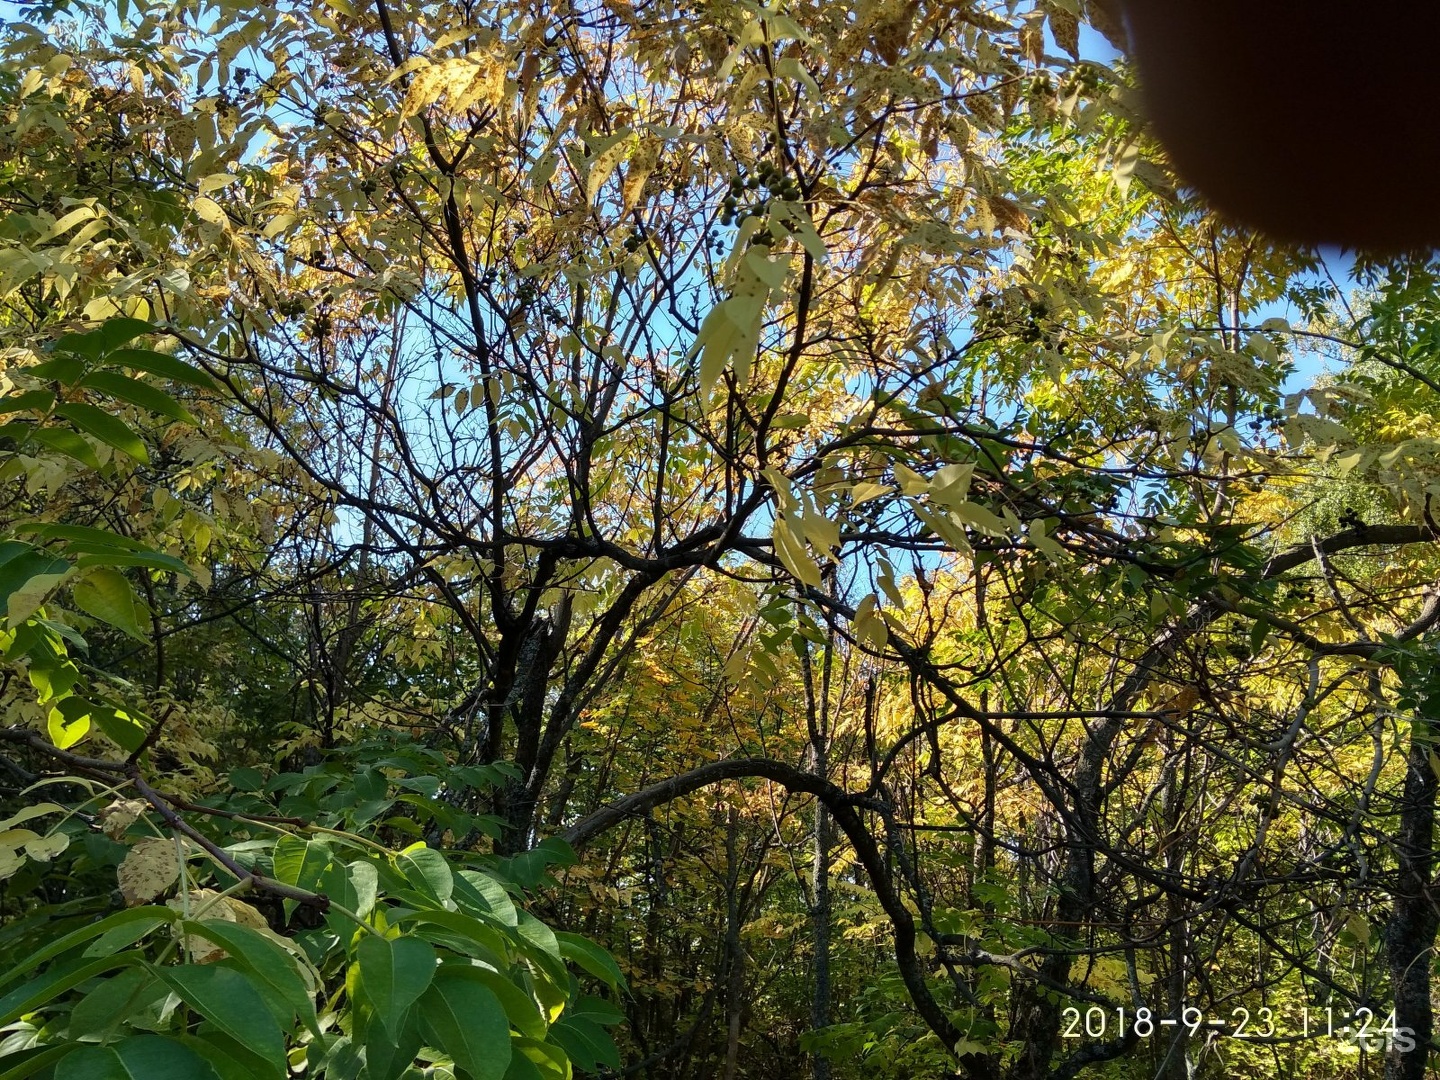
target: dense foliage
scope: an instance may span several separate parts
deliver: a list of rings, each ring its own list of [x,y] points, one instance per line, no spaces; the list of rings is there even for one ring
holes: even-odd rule
[[[265,5],[64,1],[23,8],[0,36],[0,1077],[106,1078],[723,1077],[1424,1076],[1432,1049],[1440,668],[1435,664],[1440,278],[1427,258],[1329,263],[1228,224],[1178,187],[1133,109],[1133,79],[1105,9],[1077,0],[1017,4],[876,0],[761,5],[747,0]]]

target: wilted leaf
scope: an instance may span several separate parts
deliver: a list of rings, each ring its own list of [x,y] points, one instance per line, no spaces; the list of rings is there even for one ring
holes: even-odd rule
[[[132,906],[150,901],[168,889],[178,879],[180,867],[174,839],[153,837],[140,840],[130,851],[117,869],[119,887],[127,905]]]

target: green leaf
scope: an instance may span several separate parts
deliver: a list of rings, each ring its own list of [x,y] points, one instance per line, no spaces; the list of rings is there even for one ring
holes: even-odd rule
[[[412,886],[438,905],[443,905],[450,897],[453,890],[452,872],[443,855],[439,852],[420,843],[406,848],[395,857],[396,866]]]
[[[397,1080],[411,1068],[422,1044],[419,1021],[413,1012],[408,1012],[399,1032],[394,1035],[390,1034],[369,1008],[359,1009],[360,1029],[362,1033],[365,1053],[365,1080]]]
[[[437,959],[434,947],[427,942],[413,937],[390,939],[367,934],[359,943],[356,953],[362,991],[366,999],[392,1037],[398,1037],[401,1023],[407,1010],[428,988],[435,974]]]
[[[75,560],[77,568],[84,569],[94,566],[128,566],[145,567],[169,571],[188,577],[193,575],[190,569],[181,559],[158,552],[135,553],[115,551],[114,552],[86,554]]]
[[[498,998],[512,1026],[522,1034],[538,1039],[544,1039],[548,1026],[546,1019],[536,1001],[524,990],[511,981],[501,972],[475,965],[452,965],[454,969],[488,987]]]
[[[25,373],[34,377],[57,381],[64,385],[74,384],[83,376],[88,366],[82,357],[75,355],[60,355],[31,366],[25,369]]]
[[[34,428],[28,435],[31,440],[74,459],[89,468],[99,470],[101,466],[99,459],[93,447],[77,432],[68,428],[54,427]]]
[[[210,965],[185,965],[158,969],[160,976],[186,1004],[225,1033],[272,1065],[276,1074],[284,1076],[286,1069],[283,1033],[254,983],[244,973],[228,968]]]
[[[72,593],[73,602],[83,611],[121,630],[138,641],[149,641],[140,624],[140,607],[129,581],[117,571],[106,568],[95,568],[74,586]]]
[[[134,908],[145,917],[130,920],[107,930],[83,952],[86,957],[108,956],[139,940],[158,927],[175,921],[175,914],[167,908],[165,915],[153,914],[160,909],[154,907]]]
[[[12,628],[33,616],[50,596],[74,571],[66,564],[63,571],[31,577],[7,597],[8,626]]]
[[[553,1044],[529,1038],[516,1038],[511,1041],[515,1052],[506,1080],[571,1080],[573,1073],[569,1058],[562,1049]]]
[[[29,1052],[25,1051],[8,1054],[0,1060],[0,1066],[14,1062],[13,1066],[0,1073],[0,1080],[22,1080],[29,1077],[46,1075],[45,1071],[74,1050],[74,1044],[64,1043],[56,1046],[32,1048]]]
[[[121,317],[108,320],[96,329],[85,333],[67,334],[56,341],[53,347],[56,352],[78,354],[94,360],[141,335],[155,331],[152,324],[138,319]]]
[[[280,838],[276,843],[273,855],[274,878],[284,883],[311,890],[317,886],[331,859],[331,848],[325,841],[307,840],[287,835]]]
[[[37,389],[16,394],[0,396],[0,415],[23,411],[42,413],[48,413],[55,402],[55,395],[50,391]]]
[[[133,349],[115,351],[103,359],[106,366],[122,366],[156,375],[173,381],[207,389],[214,389],[215,381],[202,370],[172,356],[150,350]]]
[[[233,770],[229,773],[229,783],[235,790],[243,792],[258,792],[263,788],[265,780],[262,774],[256,769],[249,767],[241,767]]]
[[[0,988],[37,967],[83,943],[102,936],[115,929],[142,922],[150,929],[161,923],[178,921],[178,914],[163,906],[141,906],[118,912],[82,927],[47,944],[0,976]]]
[[[262,989],[270,991],[270,996],[283,1002],[318,1038],[322,1037],[312,995],[295,957],[258,930],[222,919],[208,919],[182,924],[188,933],[197,934],[224,948],[234,961],[255,977]]]
[[[193,425],[197,423],[195,417],[170,395],[148,384],[112,371],[97,371],[83,378],[80,385],[100,390],[112,397],[164,416]]]
[[[549,1038],[561,1046],[576,1065],[587,1071],[595,1072],[602,1066],[618,1070],[620,1066],[618,1050],[608,1032],[597,1023],[584,1017],[573,1017],[567,1014],[550,1027]]]
[[[508,942],[499,928],[493,928],[481,920],[462,913],[438,909],[428,909],[397,914],[396,922],[413,922],[441,927],[454,936],[427,934],[454,950],[500,967],[508,950]],[[427,933],[423,928],[415,931],[423,935]]]
[[[100,728],[101,732],[127,752],[132,753],[140,749],[153,723],[150,719],[142,714],[102,706],[94,709],[90,715],[92,722]]]
[[[24,590],[35,581],[52,581],[65,574],[69,569],[68,562],[49,553],[18,541],[11,540],[0,544],[0,603],[8,609],[11,596]]]
[[[512,1053],[508,1021],[499,1000],[488,987],[448,965],[437,972],[432,985],[420,1000],[419,1007],[422,1027],[435,1046],[451,1056],[457,1066],[476,1080],[501,1080],[507,1069]]]
[[[66,1056],[55,1070],[55,1080],[218,1080],[217,1075],[205,1060],[184,1045],[159,1035],[149,1034],[134,1036],[112,1046],[103,1047],[83,1046]]]
[[[502,885],[490,876],[476,871],[462,870],[455,877],[453,895],[459,905],[478,914],[493,916],[506,926],[517,926],[518,917],[513,903]]]
[[[31,536],[41,543],[57,540],[66,540],[71,551],[81,552],[121,550],[135,552],[144,552],[148,550],[144,545],[127,536],[105,529],[33,519],[20,522],[13,527],[16,533]]]
[[[147,463],[149,459],[144,443],[136,433],[123,422],[95,406],[86,403],[70,402],[56,407],[55,414],[69,420],[84,432],[143,463]]]
[[[89,732],[95,705],[84,698],[71,696],[62,699],[52,706],[47,715],[47,732],[55,746],[62,750],[68,749],[84,739]]]
[[[117,1028],[125,1019],[143,1010],[168,992],[168,988],[144,968],[131,968],[100,982],[98,986],[77,1003],[71,1012],[67,1037],[73,1040],[80,1040],[88,1036],[103,1036]]]
[[[0,1028],[56,999],[68,991],[94,977],[117,968],[129,967],[142,963],[144,959],[137,953],[125,953],[90,961],[61,965],[39,977],[18,987],[0,999]]]
[[[602,1026],[612,1026],[622,1023],[625,1018],[618,1006],[607,1000],[591,995],[583,995],[580,999],[566,1008],[564,1015],[571,1018],[583,1018]]]
[[[609,952],[580,935],[566,932],[555,932],[554,936],[558,943],[561,956],[577,965],[585,971],[609,985],[612,989],[621,990],[628,989],[625,979],[616,962]]]

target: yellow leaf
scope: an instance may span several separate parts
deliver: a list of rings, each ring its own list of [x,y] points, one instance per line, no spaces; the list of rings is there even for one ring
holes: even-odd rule
[[[1007,536],[1009,531],[1004,521],[988,509],[973,502],[962,502],[954,511],[955,517],[966,525],[993,536]]]
[[[953,508],[957,508],[965,503],[975,466],[974,463],[948,464],[938,470],[928,486],[929,493],[931,498]]]
[[[205,196],[200,196],[193,200],[192,207],[200,218],[206,223],[228,231],[230,227],[230,222],[222,207],[214,200]]]
[[[721,374],[732,357],[737,357],[737,370],[742,356],[747,364],[758,340],[764,305],[763,298],[737,295],[722,302],[707,315],[697,336],[696,345],[701,351],[700,382],[702,397],[708,401]]]
[[[1064,556],[1064,549],[1052,538],[1046,536],[1043,522],[1039,519],[1033,519],[1029,522],[1028,531],[1028,538],[1031,545],[1041,552],[1052,562]]]
[[[629,164],[622,186],[622,215],[627,214],[638,205],[646,182],[658,163],[663,142],[655,136],[646,136],[641,141]]]
[[[809,555],[804,544],[792,531],[785,517],[777,517],[773,532],[775,551],[788,571],[805,585],[817,588],[821,586],[821,576],[818,565]]]
[[[893,489],[887,485],[869,481],[863,481],[856,484],[852,490],[852,505],[858,506],[866,502],[890,493]]]
[[[923,494],[929,491],[929,482],[921,475],[903,464],[897,462],[892,465],[894,474],[903,494],[910,496]]]
[[[888,640],[888,627],[877,611],[877,598],[873,593],[866,596],[858,605],[852,623],[856,636],[864,643],[877,650],[883,649]]]
[[[828,556],[840,545],[840,532],[839,525],[813,510],[793,519],[793,527],[798,535]]]
[[[593,204],[600,189],[625,158],[634,138],[632,134],[626,133],[615,137],[601,148],[590,161],[586,177],[586,200]]]
[[[197,190],[200,195],[207,195],[211,192],[222,189],[238,180],[239,176],[232,173],[214,173],[200,179],[197,184]]]
[[[783,287],[788,273],[788,258],[782,256],[774,258],[767,256],[762,248],[754,247],[748,250],[745,257],[747,266],[770,288],[777,289]]]

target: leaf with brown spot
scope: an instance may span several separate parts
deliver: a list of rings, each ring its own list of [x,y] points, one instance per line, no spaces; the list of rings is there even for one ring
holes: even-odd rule
[[[128,907],[150,901],[174,884],[179,875],[179,862],[174,841],[169,838],[146,838],[135,845],[117,869],[119,888]]]

